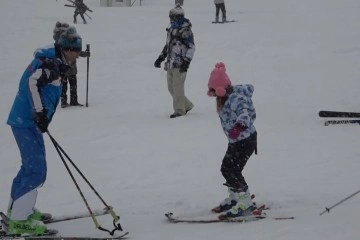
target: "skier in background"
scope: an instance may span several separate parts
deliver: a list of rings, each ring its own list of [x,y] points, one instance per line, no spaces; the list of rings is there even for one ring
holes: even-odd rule
[[[81,38],[73,27],[68,27],[61,35],[57,43],[36,50],[34,54],[34,58],[21,77],[19,87],[12,107],[7,122],[10,125],[21,155],[21,167],[13,181],[11,189],[11,193],[7,215],[9,219],[7,233],[19,235],[43,235],[56,233],[58,231],[49,229],[40,221],[49,218],[49,214],[44,214],[34,208],[37,197],[37,191],[44,183],[46,179],[47,169],[45,149],[43,133],[47,131],[48,126],[52,119],[59,101],[61,93],[61,80],[69,69],[68,65],[74,62],[78,57],[82,47],[82,42]]]
[[[256,117],[255,109],[251,98],[254,90],[253,86],[249,84],[232,86],[230,79],[226,73],[225,63],[217,63],[210,76],[208,83],[208,96],[216,97],[216,102],[217,112],[219,115],[222,128],[229,141],[227,150],[222,162],[221,169],[222,174],[226,181],[224,185],[228,187],[229,197],[222,201],[218,207],[211,210],[218,213],[224,212],[224,214],[220,215],[220,219],[230,218],[248,215],[252,214],[255,209],[252,202],[247,182],[245,180],[242,172],[248,160],[252,154],[257,152],[257,133],[253,124]]]
[[[68,82],[70,86],[70,104],[72,106],[83,106],[83,104],[78,103],[77,88],[77,63],[76,59],[73,63],[69,64],[70,68],[67,72],[64,78],[62,78],[62,82],[61,103],[61,107],[64,108],[68,106],[67,99]],[[61,34],[70,26],[66,23],[57,22],[54,29],[53,33],[53,38],[55,41],[55,43],[57,43]],[[90,57],[90,52],[85,51],[81,51],[79,55],[81,57]]]
[[[216,13],[215,22],[219,22],[219,13],[221,9],[222,15],[222,22],[226,22],[227,21],[226,16],[226,11],[225,4],[224,0],[214,0],[214,2],[216,9]]]
[[[75,0],[74,4],[75,4],[74,20],[74,24],[78,23],[77,22],[77,17],[80,13],[80,15],[82,19],[84,24],[88,24],[87,23],[85,19],[84,14],[88,11],[92,12],[83,2],[83,0]]]
[[[184,11],[179,4],[169,11],[170,26],[167,30],[167,37],[166,44],[158,58],[156,60],[154,64],[155,68],[160,68],[163,61],[167,58],[164,69],[167,71],[167,83],[168,89],[173,99],[173,107],[174,113],[170,115],[170,118],[182,117],[194,107],[193,103],[185,96],[185,82],[188,69],[191,61],[192,61],[195,51],[195,46],[193,33],[191,29],[192,25],[190,21],[184,17]]]

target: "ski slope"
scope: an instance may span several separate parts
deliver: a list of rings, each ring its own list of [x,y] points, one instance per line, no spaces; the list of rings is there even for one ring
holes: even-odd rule
[[[360,2],[356,0],[241,0],[226,0],[228,19],[239,21],[231,24],[213,24],[215,8],[212,0],[184,1],[185,15],[192,21],[196,47],[196,53],[189,70],[186,82],[186,94],[196,106],[186,117],[169,119],[172,109],[172,101],[166,87],[166,72],[153,66],[165,43],[169,9],[173,7],[174,0],[150,0],[136,1],[133,7],[100,7],[99,0],[84,0],[88,7],[94,11],[85,26],[78,16],[77,30],[83,38],[83,43],[91,46],[89,77],[89,108],[59,108],[49,128],[50,132],[94,186],[107,204],[112,205],[121,218],[122,227],[130,232],[129,239],[164,240],[235,239],[258,240],[354,240],[360,237],[360,195],[355,196],[326,214],[318,216],[323,210],[359,190],[360,150],[359,145],[360,125],[324,126],[324,120],[318,117],[318,110],[360,111],[359,99],[360,79]],[[231,223],[199,224],[168,224],[163,214],[169,211],[188,216],[203,214],[222,200],[227,194],[220,171],[221,162],[227,146],[227,141],[216,113],[214,100],[206,95],[209,74],[217,61],[224,61],[233,84],[249,83],[255,86],[253,99],[257,112],[258,154],[251,157],[244,171],[251,193],[256,194],[256,200],[271,206],[270,216],[295,216],[294,220],[275,221],[268,219],[246,224]],[[64,6],[65,0],[0,1],[0,185],[0,209],[5,212],[9,199],[11,183],[20,166],[20,156],[9,126],[6,122],[22,73],[31,60],[34,50],[53,41],[52,33],[56,20],[72,23],[73,9]],[[40,210],[59,215],[86,212],[86,208],[52,144],[48,136],[44,136],[46,143],[48,170],[47,182],[39,191],[37,206]],[[95,228],[91,218],[49,225],[66,236],[106,236]],[[78,59],[78,88],[79,102],[85,103],[86,91],[86,59]],[[104,207],[100,200],[77,178],[91,207],[97,209]],[[111,216],[98,217],[101,226],[111,228]]]

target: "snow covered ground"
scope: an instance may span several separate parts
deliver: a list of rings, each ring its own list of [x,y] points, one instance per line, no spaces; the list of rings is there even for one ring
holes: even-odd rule
[[[188,18],[192,21],[197,49],[187,77],[186,93],[196,106],[187,116],[175,119],[167,118],[172,112],[172,101],[167,91],[165,71],[152,67],[165,42],[168,12],[173,6],[173,0],[143,0],[141,8],[138,0],[132,8],[101,7],[98,0],[84,1],[95,12],[88,14],[93,18],[85,26],[78,16],[77,30],[83,38],[84,45],[90,43],[91,49],[88,108],[59,108],[49,129],[51,133],[84,173],[108,204],[113,206],[120,215],[123,228],[130,232],[130,239],[164,240],[235,239],[304,240],[354,240],[360,238],[360,194],[322,216],[318,216],[324,209],[359,190],[360,151],[359,144],[360,129],[358,125],[325,126],[317,114],[320,109],[332,110],[359,111],[360,67],[360,2],[356,0],[227,0],[228,19],[238,19],[238,23],[212,25],[215,10],[212,0],[185,0],[184,9]],[[252,83],[255,87],[253,101],[257,110],[258,148],[259,154],[251,157],[244,171],[251,192],[256,194],[256,201],[267,203],[271,207],[270,216],[295,216],[295,220],[275,221],[270,219],[246,224],[229,224],[221,223],[204,225],[170,224],[165,221],[164,214],[169,211],[184,215],[201,214],[220,202],[227,194],[219,169],[227,144],[216,113],[214,99],[206,96],[208,76],[217,61],[223,61],[233,83]],[[6,211],[11,183],[20,166],[19,153],[6,119],[16,93],[19,80],[35,49],[52,41],[52,31],[56,21],[72,22],[73,9],[65,7],[66,0],[0,1],[0,209]],[[44,136],[47,144],[48,178],[38,195],[37,208],[59,215],[87,210],[48,137]],[[53,224],[64,236],[85,235],[100,236],[105,234],[95,229],[91,218],[63,223]],[[86,59],[78,59],[78,101],[85,103],[86,77]],[[104,206],[85,185],[81,184],[92,208],[96,209]],[[98,217],[103,227],[111,227],[111,217]]]

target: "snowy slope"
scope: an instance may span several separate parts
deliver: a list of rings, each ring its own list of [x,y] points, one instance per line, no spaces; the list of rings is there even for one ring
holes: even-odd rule
[[[141,8],[138,0],[132,8],[101,8],[98,0],[85,0],[86,4],[94,11],[87,25],[80,23],[75,26],[85,42],[91,44],[89,108],[59,108],[49,129],[54,137],[77,164],[108,204],[113,206],[120,215],[123,227],[130,232],[130,239],[166,240],[231,239],[321,240],[356,239],[360,238],[359,221],[360,195],[356,196],[321,217],[319,213],[359,189],[359,125],[323,127],[323,120],[316,116],[320,109],[359,111],[360,47],[360,2],[355,0],[241,0],[226,0],[228,19],[237,19],[237,23],[213,25],[214,7],[212,0],[185,1],[186,16],[192,21],[197,49],[187,77],[186,93],[196,106],[187,116],[176,119],[167,118],[172,112],[172,101],[167,91],[165,71],[153,68],[153,64],[165,43],[165,29],[168,23],[168,12],[175,2],[171,0],[143,0]],[[232,83],[250,83],[255,86],[254,101],[257,112],[258,145],[259,155],[251,157],[244,171],[251,192],[256,194],[256,199],[271,206],[271,216],[296,216],[295,220],[279,221],[265,220],[247,224],[173,225],[165,222],[164,213],[170,211],[180,214],[202,213],[222,200],[227,194],[219,169],[227,144],[215,111],[215,100],[206,96],[207,82],[210,72],[217,61],[224,61]],[[64,7],[66,0],[0,1],[0,162],[0,209],[6,210],[9,198],[11,182],[18,170],[20,162],[18,150],[6,120],[15,95],[19,80],[35,49],[52,41],[52,31],[56,21],[72,22],[73,9]],[[48,168],[47,182],[39,192],[37,208],[60,215],[87,210],[47,136],[46,137]],[[65,235],[104,235],[95,229],[91,219],[50,225]],[[85,103],[86,77],[86,59],[78,59],[78,101]],[[81,184],[92,207],[101,209],[102,205],[86,186]],[[111,217],[102,217],[98,220],[106,227],[111,227]]]

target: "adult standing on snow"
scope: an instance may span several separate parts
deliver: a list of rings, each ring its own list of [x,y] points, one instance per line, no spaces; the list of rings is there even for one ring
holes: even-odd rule
[[[69,68],[68,64],[73,63],[79,56],[82,46],[82,39],[77,33],[75,27],[69,27],[61,35],[57,43],[36,50],[34,54],[34,58],[21,77],[19,87],[7,121],[11,128],[20,152],[22,165],[12,184],[10,200],[7,215],[9,218],[8,234],[15,234],[41,235],[45,234],[54,233],[41,222],[44,218],[44,214],[34,208],[37,197],[37,191],[45,182],[47,171],[45,148],[44,141],[42,133],[46,132],[56,110],[61,94],[61,79],[65,76],[66,72]]]
[[[217,63],[210,76],[208,83],[208,95],[216,98],[216,103],[217,111],[219,115],[222,128],[229,141],[227,150],[222,162],[221,169],[222,174],[226,181],[224,185],[228,187],[229,195],[225,200],[221,202],[219,206],[213,209],[214,212],[225,212],[219,217],[224,218],[238,217],[251,214],[254,209],[248,186],[242,174],[242,172],[248,160],[257,147],[257,133],[253,124],[256,117],[255,109],[251,98],[254,90],[253,86],[249,84],[232,86],[230,79],[226,73],[225,63]]]
[[[226,22],[226,11],[225,4],[224,0],[214,0],[214,2],[216,9],[216,13],[215,22],[219,22],[219,13],[221,9],[222,15],[222,22]]]
[[[170,26],[167,30],[167,41],[160,55],[153,65],[157,68],[160,68],[163,61],[167,58],[164,69],[167,71],[167,83],[168,89],[173,99],[173,107],[174,113],[170,115],[170,118],[175,118],[181,116],[183,116],[194,107],[193,103],[185,96],[185,82],[188,69],[191,61],[192,61],[195,51],[195,46],[193,33],[191,29],[192,25],[190,21],[184,17],[185,13],[179,4],[169,11]]]

